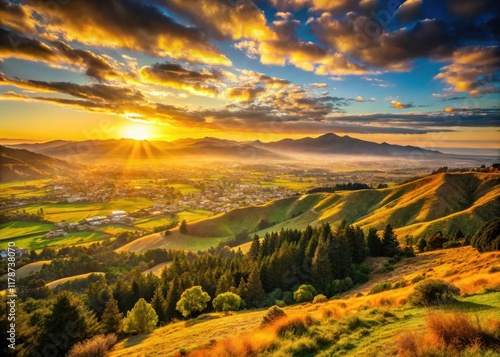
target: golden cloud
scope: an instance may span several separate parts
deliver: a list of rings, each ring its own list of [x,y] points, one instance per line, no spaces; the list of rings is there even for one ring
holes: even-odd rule
[[[69,4],[55,7],[47,6],[42,2],[35,0],[30,0],[28,4],[40,15],[44,17],[45,31],[42,35],[51,39],[61,37],[69,41],[77,41],[84,44],[114,48],[124,48],[142,52],[161,57],[166,56],[187,61],[219,65],[231,65],[231,61],[209,42],[205,35],[196,28],[180,25],[155,6],[130,0],[125,0],[118,2],[111,2],[104,6],[100,0],[73,1]]]

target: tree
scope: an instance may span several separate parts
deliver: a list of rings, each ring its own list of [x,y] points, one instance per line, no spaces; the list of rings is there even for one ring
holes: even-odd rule
[[[302,284],[293,294],[294,300],[299,303],[302,302],[308,302],[313,301],[315,295],[316,297],[317,293],[317,292],[314,286],[310,285]]]
[[[234,284],[234,279],[230,271],[226,271],[220,278],[217,285],[216,292],[215,294],[217,295],[230,291]]]
[[[381,255],[383,247],[382,242],[377,232],[377,229],[373,228],[370,228],[368,232],[367,239],[367,245],[368,247],[369,255],[373,257],[377,257]]]
[[[182,234],[186,234],[188,233],[187,224],[186,220],[183,220],[180,225],[179,230],[180,233]]]
[[[261,247],[259,236],[255,234],[249,251],[248,254],[248,255],[252,261],[258,260],[256,259],[258,258],[260,251],[260,245]]]
[[[398,254],[398,249],[399,243],[397,239],[397,237],[392,228],[390,224],[388,224],[385,229],[383,233],[382,239],[383,251],[383,255],[385,256],[392,257]]]
[[[47,286],[45,280],[38,278],[30,280],[26,287],[19,289],[19,296],[23,299],[27,299],[25,298],[31,297],[35,299],[47,299],[51,292]]]
[[[166,301],[167,306],[166,313],[166,318],[167,320],[171,319],[175,316],[176,312],[176,305],[179,300],[181,296],[182,292],[179,279],[177,275],[175,275],[169,285]]]
[[[183,292],[180,299],[176,305],[176,309],[185,317],[190,317],[193,312],[198,311],[203,311],[207,307],[207,303],[211,300],[210,296],[205,292],[203,291],[201,286],[193,286]]]
[[[332,279],[332,273],[331,264],[328,252],[328,243],[325,239],[321,238],[318,244],[314,255],[311,263],[313,284],[314,283],[322,292],[326,292],[326,288]]]
[[[45,320],[41,333],[39,336],[35,350],[40,351],[49,349],[52,350],[57,350],[57,355],[64,356],[74,344],[78,342],[91,337],[99,331],[99,325],[95,316],[90,310],[86,309],[84,304],[79,300],[70,292],[64,291],[58,295],[50,313]]]
[[[246,299],[245,301],[248,307],[260,307],[265,297],[265,292],[263,288],[258,269],[254,268],[251,272],[246,285]]]
[[[158,316],[152,306],[148,303],[142,298],[140,298],[131,310],[127,312],[127,316],[123,321],[123,330],[128,333],[148,333],[152,331],[156,327],[158,320]]]
[[[167,303],[162,291],[162,290],[159,285],[155,291],[155,292],[151,301],[151,304],[158,316],[159,322],[166,322],[167,320],[167,314],[166,316],[167,308]]]
[[[480,253],[490,251],[500,250],[500,217],[483,225],[476,233],[471,240],[471,245],[476,248],[477,248]]]
[[[236,311],[240,308],[242,300],[240,296],[231,292],[227,292],[217,295],[212,302],[213,307],[217,311]]]
[[[123,314],[119,310],[118,303],[116,299],[110,298],[106,304],[102,316],[101,320],[101,324],[103,328],[105,333],[113,333],[113,332],[117,333],[121,332],[122,326]]]

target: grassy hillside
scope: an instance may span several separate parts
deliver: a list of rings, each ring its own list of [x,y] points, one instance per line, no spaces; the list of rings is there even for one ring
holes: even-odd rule
[[[387,273],[376,273],[377,267],[386,259],[378,258],[368,260],[372,268],[370,281],[348,292],[339,299],[317,304],[300,304],[284,308],[288,319],[267,328],[259,327],[266,310],[242,311],[229,316],[215,313],[203,315],[194,320],[177,322],[155,330],[152,334],[133,336],[119,341],[110,354],[111,357],[174,356],[182,349],[192,351],[201,348],[201,351],[192,353],[193,356],[337,356],[388,356],[397,354],[398,344],[396,337],[405,330],[417,333],[426,331],[426,319],[430,312],[449,312],[454,310],[465,311],[485,323],[500,316],[500,252],[480,254],[470,246],[440,251],[429,252],[397,263],[394,271]],[[436,278],[451,282],[461,289],[464,294],[456,305],[450,307],[417,308],[404,304],[416,285],[411,280],[418,276],[425,279]],[[381,282],[395,282],[403,280],[407,282],[407,286],[374,294],[369,293],[372,288]],[[307,328],[295,330],[286,330],[286,324],[292,324],[297,320],[302,321]]]
[[[175,229],[169,237],[162,237],[157,234],[144,237],[121,248],[128,251],[142,251],[156,247],[177,248],[191,250],[192,240],[198,238],[197,249],[201,247],[207,248],[244,230],[257,233],[261,236],[267,232],[288,228],[302,229],[309,224],[316,225],[327,222],[337,225],[344,219],[365,229],[372,227],[382,230],[388,223],[396,228],[396,233],[402,238],[408,234],[416,237],[440,230],[444,233],[453,233],[460,228],[464,234],[472,234],[484,223],[495,218],[500,210],[500,174],[474,173],[434,174],[403,185],[382,189],[351,191],[341,191],[331,194],[315,194],[292,197],[271,202],[265,205],[237,209],[203,220],[189,224],[187,236],[181,235]],[[258,224],[263,219],[276,224],[258,232]]]
[[[102,275],[105,273],[101,272],[89,272],[91,273],[87,273],[68,277],[63,278],[47,283],[47,287],[53,289],[59,285],[67,282],[70,281],[87,278],[89,276],[93,274],[98,275]]]
[[[0,182],[3,182],[19,180],[27,180],[48,177],[55,174],[67,174],[78,167],[75,165],[62,160],[42,155],[22,149],[14,149],[5,147],[0,145]]]

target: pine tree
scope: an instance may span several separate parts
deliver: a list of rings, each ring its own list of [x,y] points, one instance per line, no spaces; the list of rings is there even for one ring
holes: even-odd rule
[[[366,258],[368,254],[366,242],[364,233],[360,227],[356,226],[353,231],[353,236],[351,237],[352,255],[353,262],[356,264],[361,264]]]
[[[392,257],[398,254],[398,249],[399,243],[397,239],[397,237],[392,228],[390,224],[388,224],[384,230],[382,239],[383,251],[384,256]]]
[[[99,325],[94,314],[89,311],[72,293],[66,291],[59,294],[53,306],[50,314],[46,319],[43,325],[43,330],[39,337],[36,350],[42,350],[45,346],[56,344],[58,349],[58,355],[64,355],[75,343],[91,337],[99,331]],[[71,334],[66,332],[71,330]]]
[[[376,257],[381,256],[382,252],[383,246],[382,242],[377,232],[377,228],[370,228],[366,239],[367,240],[367,244],[369,256]]]
[[[167,305],[166,314],[166,319],[169,320],[173,318],[173,317],[177,315],[176,310],[176,305],[179,300],[182,293],[180,281],[176,274],[170,283],[166,300]]]
[[[165,298],[163,295],[162,289],[158,286],[155,291],[155,292],[151,301],[151,305],[155,311],[157,313],[159,322],[167,322],[166,312],[167,310],[167,303]]]
[[[245,302],[248,307],[260,307],[265,297],[265,294],[259,274],[259,270],[255,267],[251,272],[246,285],[247,293],[248,293],[247,298]]]
[[[228,292],[230,291],[234,284],[234,279],[230,271],[228,271],[222,275],[218,282],[215,294],[216,296],[223,293]]]
[[[105,333],[121,333],[123,314],[119,310],[117,300],[111,297],[106,304],[105,308],[102,315],[101,324],[103,328]]]
[[[257,234],[255,234],[249,251],[248,254],[249,258],[253,261],[256,261],[259,255],[260,251],[261,243],[260,245],[260,240]]]
[[[325,293],[328,285],[333,279],[332,278],[331,264],[328,252],[328,244],[326,239],[321,238],[317,246],[314,256],[312,260],[312,276],[314,285],[320,292]]]

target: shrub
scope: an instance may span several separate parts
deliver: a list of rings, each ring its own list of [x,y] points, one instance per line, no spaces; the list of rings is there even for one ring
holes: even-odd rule
[[[278,306],[274,306],[269,309],[268,310],[266,314],[263,318],[262,325],[267,325],[275,321],[287,316],[285,312],[279,307]]]
[[[374,294],[379,293],[386,290],[390,290],[392,287],[391,283],[387,282],[382,282],[373,286],[370,291],[370,294]]]
[[[411,283],[414,284],[421,281],[425,279],[425,273],[424,275],[420,274],[421,275],[418,275],[413,278],[412,277]]]
[[[90,339],[78,343],[73,346],[66,356],[69,357],[102,357],[106,356],[108,350],[116,343],[117,339],[116,334],[101,335],[103,334],[94,336]]]
[[[406,332],[400,335],[398,341],[400,356],[424,357],[425,356],[454,356],[463,355],[459,352],[464,352],[464,356],[472,355],[483,356],[489,355],[487,351],[497,349],[500,344],[500,338],[498,328],[499,321],[488,328],[482,327],[477,318],[473,319],[464,313],[460,312],[454,312],[450,314],[434,313],[429,314],[426,318],[427,336],[420,335],[410,332]],[[475,353],[467,354],[468,348]]]
[[[443,244],[443,249],[447,249],[461,247],[462,245],[463,244],[459,241],[449,241]]]
[[[317,292],[313,285],[309,285],[303,284],[293,293],[293,297],[296,302],[308,302],[312,301],[315,295],[317,295]]]
[[[217,311],[236,311],[240,308],[242,300],[240,296],[231,292],[227,292],[218,295],[212,302],[213,307]]]
[[[479,252],[483,252],[490,251],[500,250],[500,217],[483,225],[476,233],[471,240],[471,245],[475,248],[477,248]]]
[[[454,301],[456,296],[460,294],[460,290],[455,286],[442,280],[430,279],[422,282],[417,285],[413,294],[409,298],[410,303],[415,306],[430,306],[448,303]]]
[[[282,323],[280,323],[277,329],[277,334],[282,337],[286,334],[288,333],[297,336],[299,336],[305,333],[308,329],[304,321],[300,318],[291,318],[293,319],[288,319],[286,320]]]
[[[313,300],[313,303],[319,303],[326,302],[328,300],[326,296],[322,294],[319,294],[315,296]]]

